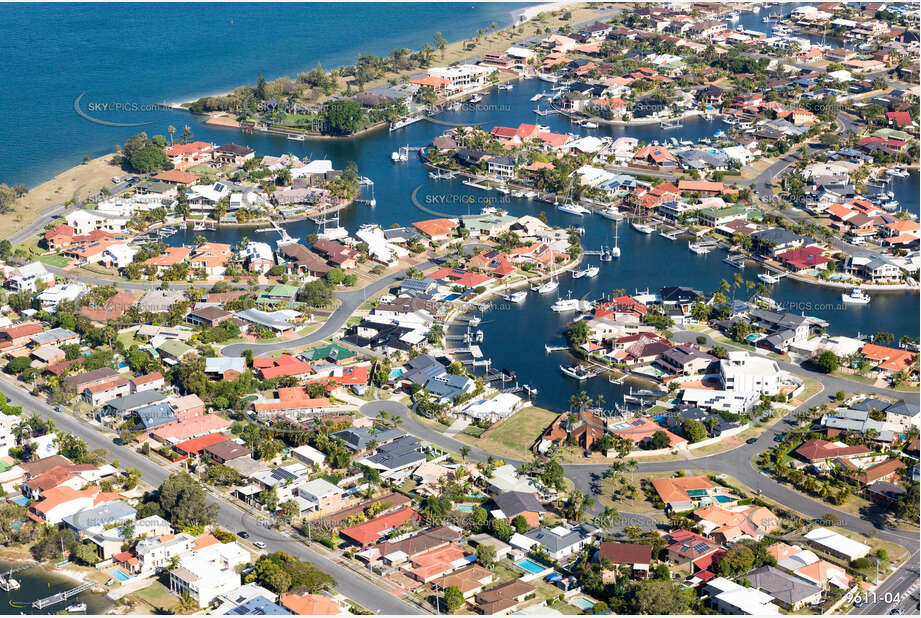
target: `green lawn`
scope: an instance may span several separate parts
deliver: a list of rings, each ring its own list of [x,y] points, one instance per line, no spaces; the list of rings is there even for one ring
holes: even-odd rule
[[[513,415],[482,435],[478,439],[464,434],[458,434],[458,438],[498,455],[518,459],[530,459],[529,450],[536,440],[552,421],[558,416],[554,413],[537,407],[527,407],[520,410]]]
[[[60,255],[50,255],[46,256],[42,256],[38,258],[38,261],[56,267],[62,268],[68,266],[71,262],[70,258]]]
[[[138,598],[149,605],[156,610],[167,612],[177,603],[178,599],[160,582],[156,582],[151,585],[132,593]]]

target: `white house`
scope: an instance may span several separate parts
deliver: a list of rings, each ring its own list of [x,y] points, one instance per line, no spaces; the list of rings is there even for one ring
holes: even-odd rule
[[[234,542],[212,545],[201,550],[195,551],[181,557],[177,567],[170,572],[170,590],[178,596],[187,594],[202,607],[210,605],[215,598],[241,586],[241,576],[234,568],[250,561],[250,553]]]
[[[871,551],[871,547],[863,543],[858,542],[832,530],[825,528],[817,528],[804,535],[806,539],[815,545],[836,556],[852,561],[864,557]]]
[[[138,248],[125,244],[115,244],[110,246],[104,250],[101,261],[105,266],[118,269],[126,267],[133,261],[134,255],[138,252]]]
[[[733,391],[750,392],[772,396],[779,392],[781,384],[781,370],[775,361],[743,351],[730,351],[726,359],[721,360],[719,369],[720,379],[724,389]]]
[[[73,227],[75,235],[87,235],[94,231],[98,230],[111,233],[123,233],[127,231],[129,218],[120,216],[112,215],[103,212],[95,211],[79,210],[68,214],[65,218],[67,225]]]
[[[81,283],[65,283],[67,284],[56,285],[45,290],[36,296],[42,307],[51,313],[55,313],[60,303],[67,301],[74,302],[80,296],[87,291],[87,287]]]
[[[37,289],[35,285],[42,284],[50,285],[54,283],[55,279],[53,274],[47,271],[44,264],[40,262],[35,262],[13,269],[8,274],[8,284],[11,289],[15,291],[24,291],[33,292]]]

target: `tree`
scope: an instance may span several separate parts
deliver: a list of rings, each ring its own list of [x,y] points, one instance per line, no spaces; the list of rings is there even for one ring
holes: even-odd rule
[[[655,449],[660,449],[667,448],[670,444],[668,436],[664,431],[660,430],[654,433],[650,440],[651,446]]]
[[[460,455],[465,462],[471,451],[470,447],[468,446],[462,446],[459,451]]]
[[[444,598],[447,609],[452,612],[462,607],[465,602],[463,594],[459,587],[455,586],[449,586],[445,591]]]
[[[176,527],[191,526],[201,526],[210,524],[215,520],[217,512],[217,505],[207,505],[204,489],[190,474],[184,472],[172,473],[163,483],[158,490],[158,502],[166,518]]]
[[[513,526],[519,534],[523,534],[529,530],[530,526],[524,516],[520,514],[516,516],[511,520],[512,527]]]
[[[820,370],[827,374],[831,374],[838,369],[840,362],[839,357],[833,352],[829,350],[825,350],[818,358],[816,362],[817,365]]]
[[[297,300],[312,307],[320,308],[325,307],[332,303],[333,297],[333,287],[327,282],[323,280],[314,280],[304,285],[299,291],[297,295]]]
[[[479,563],[485,567],[490,568],[495,563],[497,555],[495,547],[489,544],[484,543],[480,543],[477,547],[475,552]]]
[[[364,111],[359,103],[349,100],[337,100],[327,104],[324,114],[324,118],[327,124],[329,132],[335,135],[348,135],[359,131],[362,127],[365,115]]]
[[[632,603],[631,613],[642,614],[680,614],[687,613],[689,606],[688,597],[669,581],[658,579],[642,581],[637,587]]]
[[[897,518],[917,524],[919,517],[919,483],[913,483],[907,487],[906,493],[901,496],[897,501],[893,509],[894,514]]]
[[[581,343],[587,340],[589,336],[589,329],[586,321],[582,320],[577,320],[568,327],[566,334],[567,341],[571,344]]]
[[[706,439],[708,434],[706,428],[702,422],[692,419],[688,419],[682,425],[682,430],[685,436],[693,443],[699,442]]]
[[[755,556],[751,549],[746,545],[741,543],[737,543],[731,547],[720,561],[718,567],[720,574],[726,576],[730,576],[744,573],[751,569],[755,560]]]

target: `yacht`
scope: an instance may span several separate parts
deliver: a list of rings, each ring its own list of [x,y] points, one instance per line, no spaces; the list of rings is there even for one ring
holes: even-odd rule
[[[624,216],[616,207],[612,206],[596,212],[601,216],[605,218],[610,220],[617,221],[623,220]]]
[[[590,121],[583,121],[583,122],[579,124],[584,128],[591,129],[597,129],[599,125],[597,123]]]
[[[886,173],[891,176],[902,178],[906,177],[910,174],[903,169],[899,167],[895,167],[886,169]]]
[[[478,94],[474,94],[468,101],[470,103],[478,103],[482,101],[482,96]]]
[[[560,298],[551,305],[551,310],[555,312],[569,312],[578,310],[580,305],[580,300],[572,298],[571,291],[566,299]]]
[[[601,250],[600,261],[603,262],[609,262],[613,261],[613,256],[610,250],[603,246]]]
[[[860,288],[856,287],[848,294],[842,294],[842,302],[850,304],[868,304],[872,298]]]
[[[523,302],[526,298],[527,294],[525,291],[515,291],[505,297],[507,301],[514,303],[519,303]]]
[[[573,365],[568,367],[561,365],[559,367],[562,373],[567,376],[580,381],[590,378],[595,377],[597,374],[593,372],[581,365]]]
[[[557,209],[563,212],[579,216],[584,216],[585,214],[589,214],[592,212],[590,210],[580,205],[573,202],[569,202],[569,203],[558,205]]]
[[[533,102],[540,100],[544,95],[543,93],[540,93],[536,94],[530,98],[530,101]]]
[[[724,262],[735,268],[740,270],[744,268],[744,260],[740,257],[733,258],[733,257],[728,256],[723,259],[723,263]]]
[[[550,83],[557,83],[559,80],[559,76],[555,75],[542,73],[538,73],[536,77],[542,81]]]
[[[65,608],[68,613],[73,613],[86,612],[87,606],[85,602],[75,603],[70,605]]]
[[[651,234],[654,230],[654,228],[648,224],[638,223],[635,221],[631,222],[631,226],[637,231],[644,234]]]
[[[598,275],[600,269],[596,266],[592,265],[582,269],[573,272],[573,278],[579,278],[586,277],[593,278]]]
[[[398,151],[394,151],[391,156],[392,162],[402,162],[408,160],[408,156]]]
[[[758,279],[764,282],[769,284],[773,284],[777,283],[780,279],[780,277],[766,272],[762,272],[757,275]]]
[[[553,292],[557,290],[559,285],[558,281],[554,279],[551,279],[546,282],[537,286],[531,288],[540,294],[548,294]]]
[[[619,224],[615,223],[615,235],[614,246],[608,253],[611,260],[615,258],[619,258],[621,255],[621,250],[618,243],[618,230]]]
[[[512,90],[514,86],[512,85],[514,84],[505,84],[497,86],[498,90]]]
[[[705,245],[694,243],[689,243],[688,246],[690,251],[698,255],[703,255],[708,253],[712,250],[710,247]]]

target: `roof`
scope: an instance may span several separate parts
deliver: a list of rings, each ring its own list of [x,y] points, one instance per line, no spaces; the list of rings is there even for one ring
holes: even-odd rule
[[[608,560],[616,564],[650,564],[652,559],[652,546],[650,545],[613,542],[601,542],[599,549],[599,558]]]
[[[816,528],[805,534],[805,538],[820,546],[825,547],[846,556],[850,559],[854,559],[865,556],[872,548],[867,545],[849,538],[841,534],[827,528]]]
[[[81,531],[93,527],[106,525],[124,519],[134,517],[137,511],[121,499],[104,503],[92,508],[84,510],[63,518],[63,522],[73,529]]]
[[[493,501],[500,510],[510,519],[524,512],[529,512],[542,513],[546,512],[544,508],[537,499],[533,493],[514,491],[500,494],[494,497]]]
[[[182,184],[193,184],[200,178],[195,174],[188,172],[173,169],[162,172],[153,177],[153,179],[166,182]]]
[[[864,469],[857,477],[863,483],[868,484],[891,475],[905,468],[905,464],[898,459],[888,459],[882,462]]]
[[[761,590],[772,596],[783,604],[789,606],[798,604],[820,593],[821,589],[805,580],[784,572],[772,566],[764,566],[747,574],[746,578],[750,581],[753,587]]]
[[[416,511],[410,508],[403,508],[392,513],[378,517],[369,521],[341,530],[340,535],[347,537],[363,546],[379,540],[386,532],[416,517]]]
[[[810,461],[814,461],[820,459],[869,454],[871,450],[866,447],[861,445],[851,446],[840,446],[822,439],[814,438],[808,440],[795,450],[797,454]]]
[[[329,597],[318,594],[310,594],[300,595],[292,593],[285,593],[280,596],[279,603],[297,615],[335,615],[343,613],[337,602]]]
[[[167,398],[157,390],[147,390],[111,400],[107,402],[106,406],[116,412],[121,412],[130,411],[145,406],[160,402]]]
[[[213,434],[220,437],[221,439],[204,446],[203,451],[208,454],[224,461],[228,461],[249,455],[253,452],[247,447],[227,438],[220,434]]]
[[[227,440],[227,438],[220,433],[216,433],[199,437],[176,444],[174,448],[177,450],[187,454],[199,454],[204,448]]]
[[[414,227],[424,234],[430,237],[442,236],[450,234],[459,224],[451,219],[443,218],[438,218],[411,223]]]

